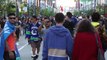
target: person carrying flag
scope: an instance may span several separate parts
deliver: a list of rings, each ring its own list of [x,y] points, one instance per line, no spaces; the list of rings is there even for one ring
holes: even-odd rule
[[[10,13],[8,14],[8,18],[7,22],[6,22],[4,27],[1,33],[0,38],[0,60],[16,60],[16,52],[15,54],[16,48],[17,48],[15,44],[16,42],[15,28],[15,24],[14,26],[15,22],[15,20],[16,18],[14,13]],[[17,50],[17,52],[18,52],[18,51]]]

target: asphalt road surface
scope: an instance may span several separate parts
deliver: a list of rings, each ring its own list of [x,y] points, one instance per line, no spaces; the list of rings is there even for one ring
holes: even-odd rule
[[[31,58],[32,53],[31,48],[27,41],[24,37],[24,35],[21,35],[19,40],[19,44],[18,46],[17,44],[18,48],[21,58],[21,60],[33,60],[33,58]],[[42,55],[41,51],[43,50],[41,50],[39,54],[39,56],[37,60],[42,60]],[[42,49],[42,47],[40,48]]]
[[[19,45],[17,45],[18,46],[18,49],[21,56],[21,60],[34,60],[31,58],[32,52],[31,52],[31,48],[30,45],[29,46],[27,40],[25,40],[24,35],[21,35],[19,40]],[[42,60],[42,52],[41,51],[42,51],[42,46],[41,47],[40,49],[41,49],[39,54],[39,58],[37,60]],[[105,53],[106,60],[107,60],[107,52]],[[42,45],[42,44],[41,44]]]

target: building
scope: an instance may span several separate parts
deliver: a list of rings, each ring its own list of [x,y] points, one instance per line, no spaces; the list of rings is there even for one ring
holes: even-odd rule
[[[23,0],[21,1],[27,3],[27,0]]]
[[[81,4],[80,5],[80,0],[75,0],[76,4],[76,9],[80,10]]]

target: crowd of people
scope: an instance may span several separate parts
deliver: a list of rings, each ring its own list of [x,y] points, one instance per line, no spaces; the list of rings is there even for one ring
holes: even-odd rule
[[[25,40],[27,40],[29,45],[31,46],[32,50],[32,56],[30,56],[36,60],[39,57],[40,47],[42,45],[41,42],[43,42],[43,46],[42,55],[43,56],[42,60],[100,60],[98,59],[99,55],[98,57],[99,48],[103,57],[104,57],[104,52],[106,52],[107,50],[107,19],[102,15],[101,15],[97,12],[92,12],[94,13],[90,16],[82,15],[84,16],[79,17],[73,16],[71,12],[67,12],[66,15],[66,16],[62,13],[55,13],[57,14],[53,17],[41,17],[33,16],[29,18],[22,18],[18,17],[13,13],[8,14],[8,19],[4,18],[6,19],[1,18],[0,21],[0,52],[1,52],[0,56],[0,60],[16,60],[19,55],[20,57],[20,55],[17,49],[18,42],[20,41],[19,39],[21,35],[25,35]],[[21,30],[23,30],[23,33],[21,33]]]

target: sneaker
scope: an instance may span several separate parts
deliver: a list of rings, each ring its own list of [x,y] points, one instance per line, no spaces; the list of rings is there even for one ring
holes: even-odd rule
[[[35,55],[30,56],[33,58],[34,58],[37,56]]]
[[[19,44],[19,42],[16,42],[17,47]]]
[[[36,55],[35,58],[36,60],[38,57],[38,55]]]
[[[33,59],[33,60],[37,60],[38,59],[38,55],[36,55]]]

